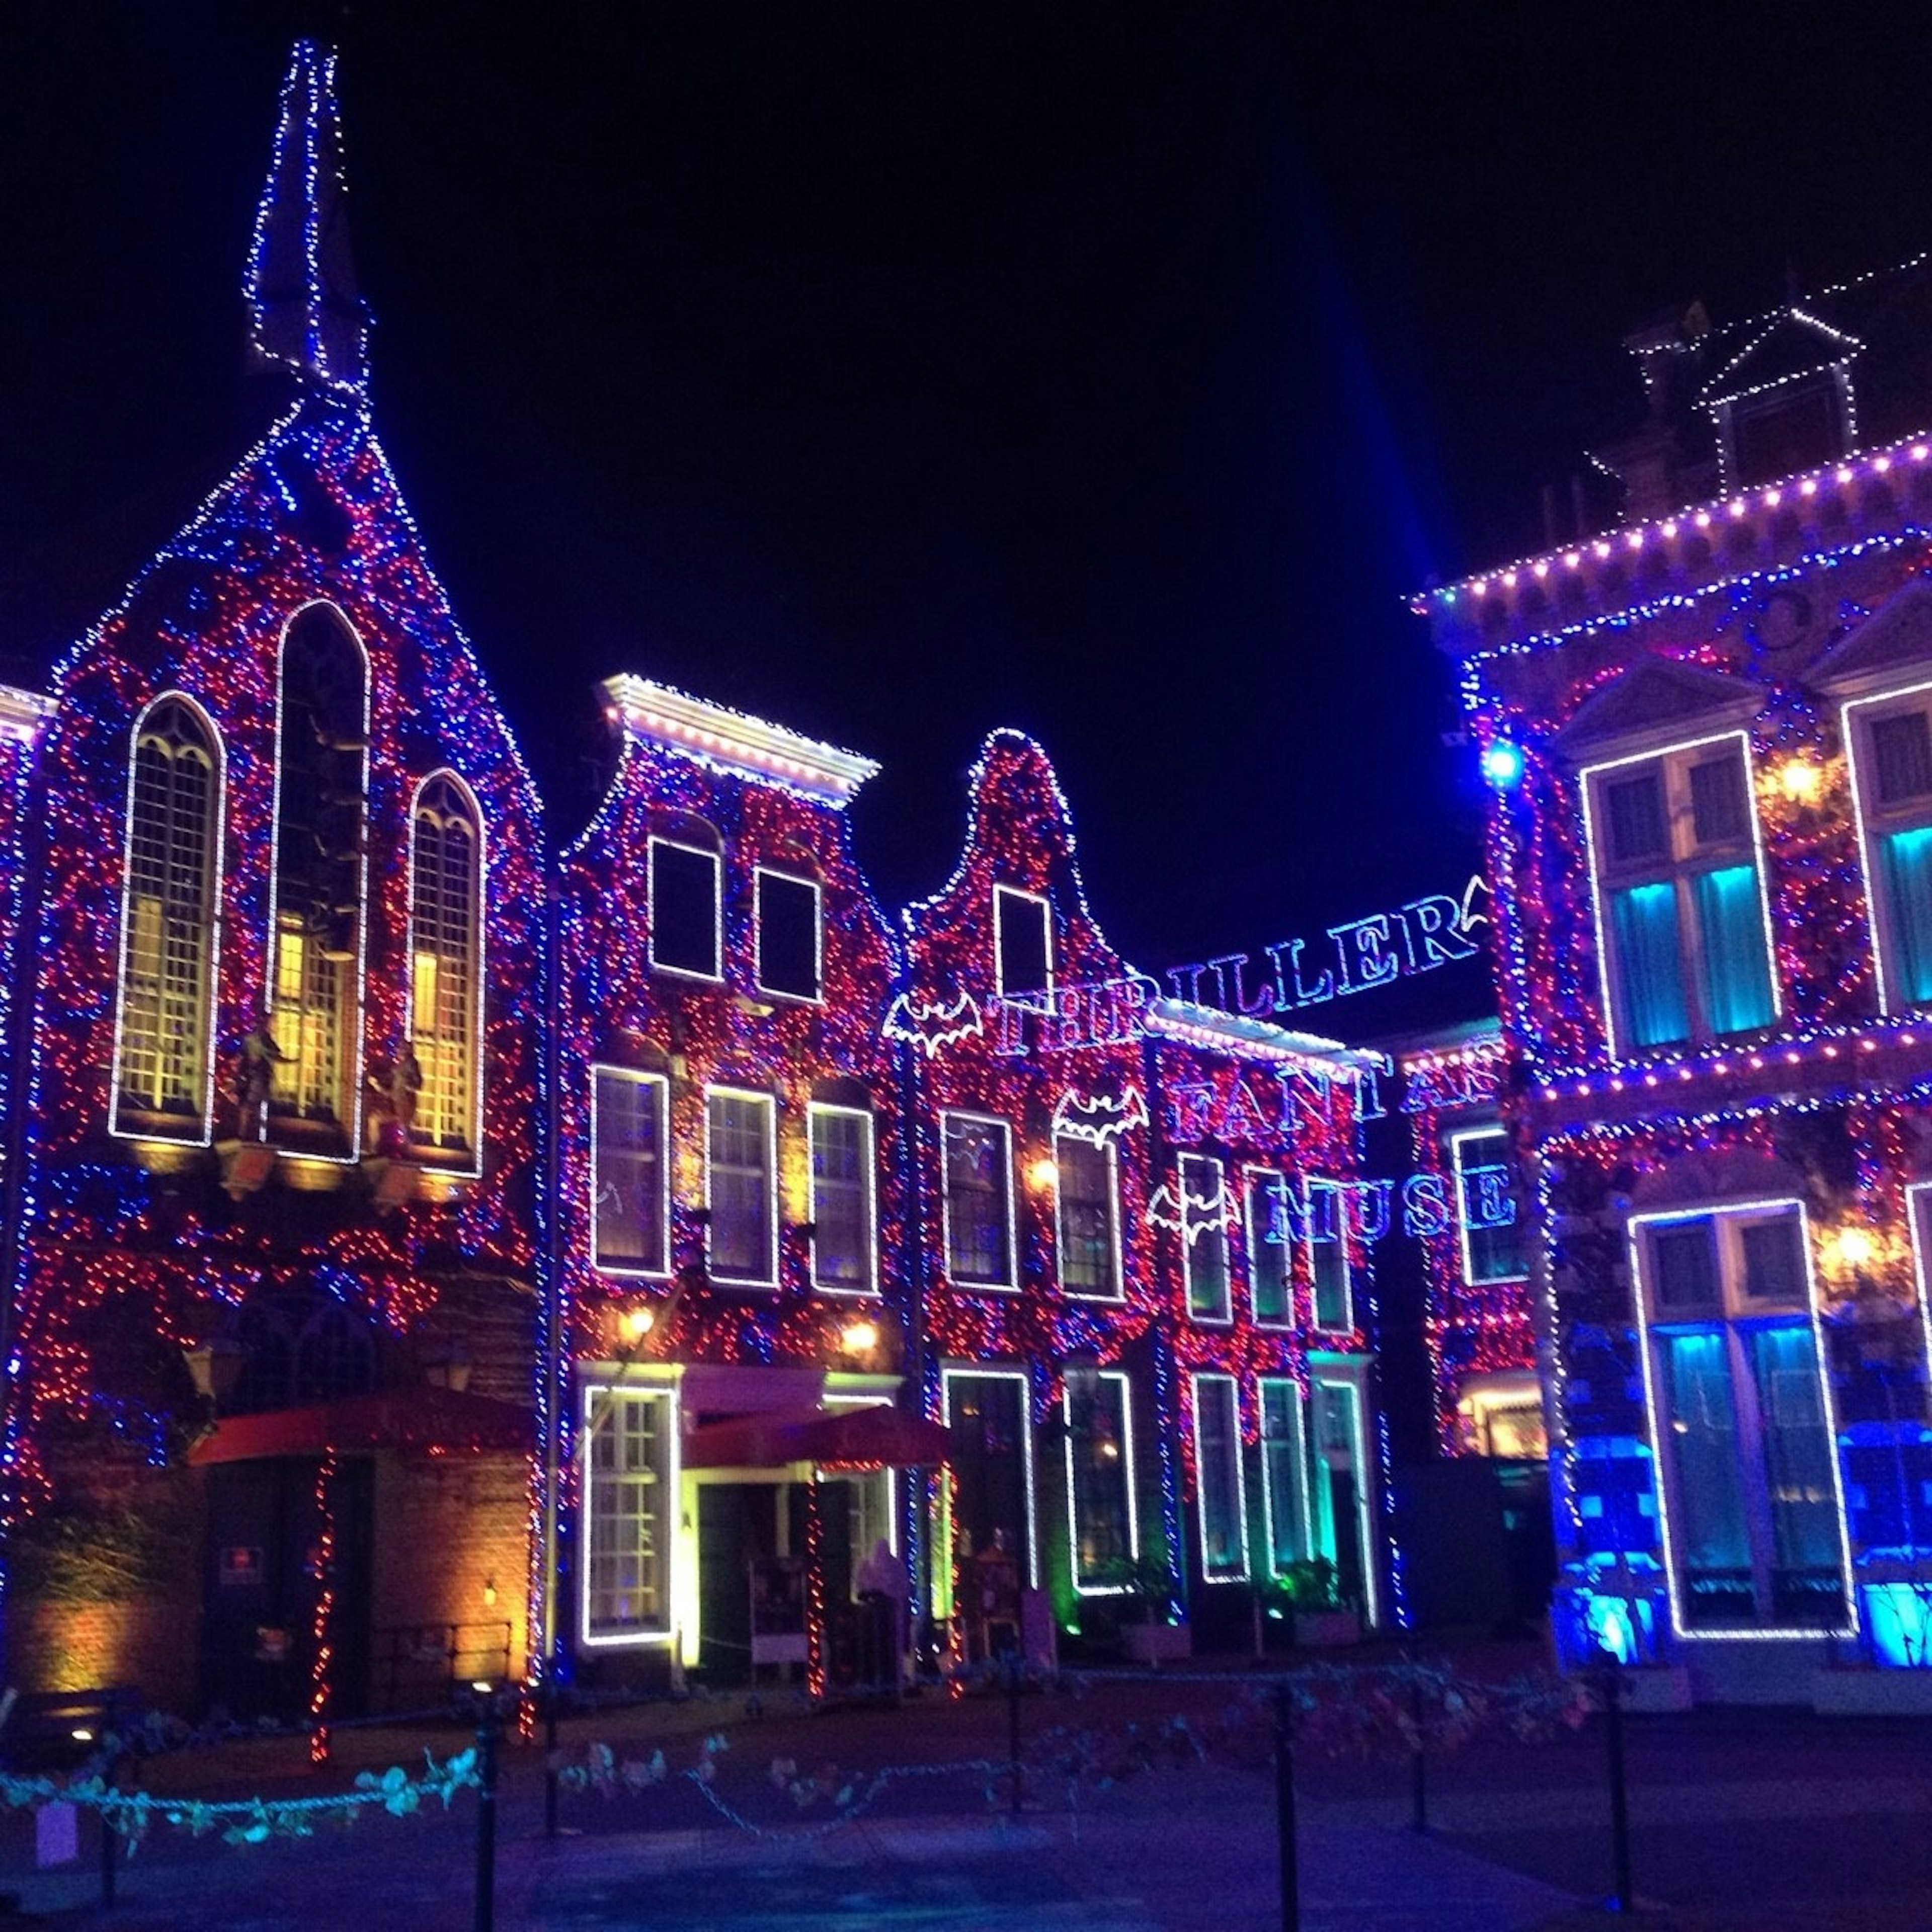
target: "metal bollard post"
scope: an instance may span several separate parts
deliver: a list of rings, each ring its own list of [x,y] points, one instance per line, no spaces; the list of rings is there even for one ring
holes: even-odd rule
[[[475,1932],[494,1932],[494,1890],[499,1746],[502,1732],[502,1714],[494,1690],[480,1691],[476,1735],[479,1770],[474,1918]]]
[[[1019,1662],[1016,1652],[1008,1652],[1006,1668],[1008,1705],[1010,1762],[1012,1766],[1011,1814],[1016,1820],[1021,1815],[1022,1796],[1022,1774],[1020,1759],[1021,1735]]]
[[[1292,1738],[1292,1712],[1290,1686],[1280,1683],[1275,1691],[1276,1790],[1280,1868],[1281,1932],[1300,1932],[1298,1850]]]
[[[100,1810],[100,1895],[103,1910],[111,1910],[116,1905],[116,1857],[117,1834],[111,1822],[108,1809],[104,1805]],[[111,1772],[107,1780],[107,1790],[111,1792],[118,1787]]]
[[[1429,1830],[1426,1798],[1425,1708],[1423,1688],[1419,1679],[1412,1684],[1412,1713],[1416,1736],[1412,1766],[1412,1828],[1418,1835],[1426,1835]]]
[[[556,1761],[558,1730],[556,1688],[554,1682],[546,1676],[542,1686],[546,1753],[544,1832],[547,1838],[555,1838],[558,1832],[559,1779]]]
[[[1613,1653],[1606,1652],[1604,1673],[1607,1762],[1610,1797],[1613,1886],[1608,1910],[1621,1916],[1634,1910],[1631,1882],[1622,1679],[1619,1661]]]

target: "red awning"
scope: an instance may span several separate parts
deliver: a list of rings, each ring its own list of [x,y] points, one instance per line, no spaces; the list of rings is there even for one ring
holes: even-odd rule
[[[685,1438],[681,1458],[686,1468],[775,1468],[797,1463],[855,1470],[938,1466],[952,1461],[954,1443],[949,1430],[884,1404],[838,1410],[754,1414],[700,1426]]]
[[[343,1397],[329,1402],[226,1418],[189,1453],[191,1466],[206,1466],[283,1456],[319,1456],[331,1447],[344,1452],[401,1448],[455,1453],[494,1450],[527,1454],[535,1445],[533,1412],[518,1405],[445,1388],[424,1386],[398,1392]]]

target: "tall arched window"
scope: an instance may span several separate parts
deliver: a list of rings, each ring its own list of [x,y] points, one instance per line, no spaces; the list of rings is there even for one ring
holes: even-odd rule
[[[481,831],[478,810],[468,789],[452,772],[439,772],[422,782],[412,805],[410,897],[410,1040],[421,1081],[408,1130],[411,1144],[422,1148],[471,1153],[477,1150],[482,991]]]
[[[358,641],[332,606],[312,604],[292,620],[282,641],[277,746],[276,846],[268,1028],[275,1054],[268,1061],[267,1117],[259,1129],[265,1135],[322,1152],[356,1152],[360,1067],[368,683],[367,662]]]
[[[172,693],[154,701],[134,728],[128,816],[112,1126],[116,1132],[146,1138],[206,1138],[208,1130],[211,1013],[215,963],[214,917],[219,888],[222,760],[218,738],[210,722],[190,700]]]

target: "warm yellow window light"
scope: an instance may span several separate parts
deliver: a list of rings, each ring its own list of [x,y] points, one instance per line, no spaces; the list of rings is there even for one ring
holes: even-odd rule
[[[1778,785],[1785,798],[1796,804],[1815,804],[1822,795],[1824,777],[1819,766],[1807,758],[1796,756],[1788,759],[1778,768],[1775,776]]]
[[[1853,1272],[1869,1267],[1878,1257],[1878,1245],[1869,1232],[1862,1227],[1854,1225],[1840,1228],[1826,1238],[1827,1260],[1835,1269]]]

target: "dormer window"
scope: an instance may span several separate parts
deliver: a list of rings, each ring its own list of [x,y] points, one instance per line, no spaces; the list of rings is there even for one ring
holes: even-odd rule
[[[1845,732],[1870,908],[1880,1009],[1889,1011],[1932,1003],[1932,687],[1856,702],[1845,706]]]
[[[1804,308],[1792,304],[1771,315],[1706,382],[1699,398],[1717,430],[1724,489],[1728,491],[1820,468],[1850,452],[1857,443],[1852,368],[1866,345],[1861,340]]]
[[[1586,769],[1582,776],[1612,1057],[1696,1039],[1748,1032],[1770,1025],[1778,1013],[1756,819],[1751,799],[1747,734],[1741,730]]]

